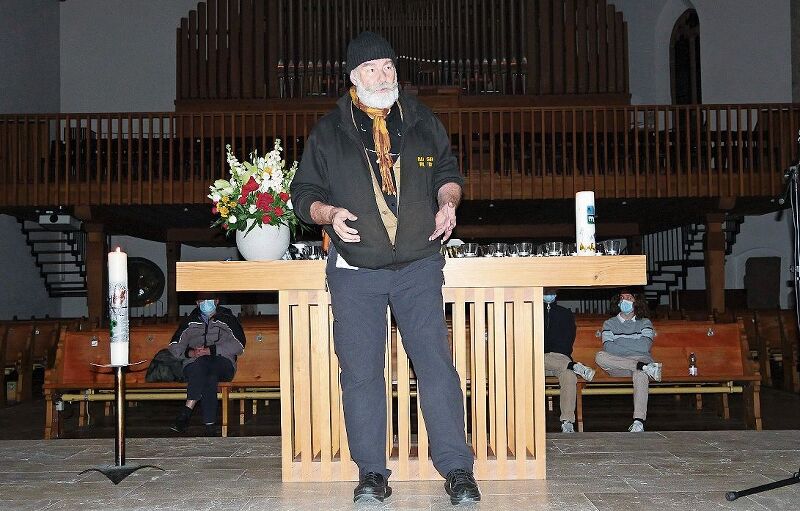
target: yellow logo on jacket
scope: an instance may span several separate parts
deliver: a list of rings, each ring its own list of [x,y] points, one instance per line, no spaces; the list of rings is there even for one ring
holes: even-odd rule
[[[417,156],[417,162],[419,167],[422,168],[429,167],[433,168],[434,160],[433,156]]]

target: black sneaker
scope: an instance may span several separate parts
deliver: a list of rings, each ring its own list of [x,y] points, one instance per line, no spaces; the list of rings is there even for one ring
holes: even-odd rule
[[[193,410],[185,406],[183,408],[176,418],[174,423],[170,429],[175,432],[183,434],[187,431],[191,415]]]
[[[212,423],[210,424],[204,424],[204,435],[207,437],[215,437],[220,436],[220,430],[217,426],[216,424]]]
[[[387,479],[381,474],[369,472],[361,479],[354,491],[354,502],[360,502],[375,501],[382,502],[391,495],[392,491],[388,484]]]
[[[450,498],[452,504],[455,505],[466,502],[476,502],[481,500],[481,495],[477,484],[472,473],[462,469],[454,469],[447,474],[445,485],[445,489]]]

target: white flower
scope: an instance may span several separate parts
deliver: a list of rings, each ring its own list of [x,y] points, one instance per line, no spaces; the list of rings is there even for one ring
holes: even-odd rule
[[[236,224],[237,220],[236,216],[234,215],[230,215],[228,218],[228,223],[231,224]]]
[[[251,204],[248,209],[248,212],[251,214],[255,213],[257,209],[257,207],[255,204]]]
[[[218,193],[213,193],[208,196],[213,202],[219,202],[220,198],[221,200],[221,195]]]

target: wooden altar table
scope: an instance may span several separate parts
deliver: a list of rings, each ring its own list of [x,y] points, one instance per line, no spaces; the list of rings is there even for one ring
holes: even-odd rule
[[[446,259],[443,307],[450,323],[449,338],[464,397],[467,437],[475,453],[475,474],[477,479],[544,479],[546,475],[545,436],[545,379],[543,357],[543,288],[642,285],[646,283],[645,256]],[[359,472],[350,457],[344,423],[337,359],[333,349],[332,318],[324,271],[325,261],[213,261],[177,263],[177,291],[279,291],[282,476],[284,481],[327,481],[356,480]],[[416,380],[404,350],[401,335],[391,326],[386,333],[387,452],[393,481],[440,478],[430,461],[428,439],[416,396]]]

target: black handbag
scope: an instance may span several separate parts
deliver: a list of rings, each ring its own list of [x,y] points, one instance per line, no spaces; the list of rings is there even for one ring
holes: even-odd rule
[[[183,364],[181,360],[173,355],[166,347],[158,352],[156,354],[148,367],[145,378],[146,382],[184,382],[183,369]]]

